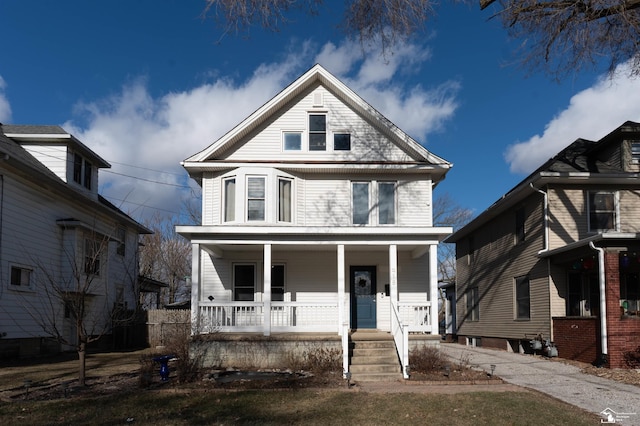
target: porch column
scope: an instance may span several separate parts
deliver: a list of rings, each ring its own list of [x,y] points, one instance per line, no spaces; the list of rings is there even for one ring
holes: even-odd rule
[[[429,247],[429,294],[431,317],[431,334],[435,335],[439,333],[438,314],[439,311],[438,306],[438,293],[437,284],[438,280],[437,267],[437,244],[431,244]]]
[[[339,335],[343,335],[343,325],[346,321],[345,316],[345,268],[345,247],[342,243],[337,246],[337,292],[338,314],[338,327]]]
[[[199,310],[200,278],[200,268],[201,252],[199,244],[192,244],[192,254],[191,277],[191,334],[196,334],[199,329],[200,309]]]
[[[393,305],[397,308],[398,300],[398,292],[397,269],[397,245],[389,245],[389,275],[390,295],[391,301]]]
[[[272,246],[269,244],[264,244],[264,257],[263,262],[264,266],[263,277],[263,301],[264,319],[263,324],[265,336],[269,336],[271,331],[271,266],[272,268],[271,262]]]

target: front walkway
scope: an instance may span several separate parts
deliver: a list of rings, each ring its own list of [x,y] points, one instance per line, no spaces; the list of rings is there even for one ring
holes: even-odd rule
[[[508,383],[539,391],[588,411],[598,414],[608,409],[617,414],[620,424],[640,424],[640,387],[621,383],[580,372],[579,368],[557,360],[550,360],[537,356],[511,353],[504,351],[466,346],[453,343],[439,345],[442,351],[457,362],[463,361],[487,371],[491,370],[491,365],[495,365],[495,375]]]

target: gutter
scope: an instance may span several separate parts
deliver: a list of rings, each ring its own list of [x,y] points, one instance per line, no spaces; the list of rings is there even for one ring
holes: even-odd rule
[[[602,352],[602,357],[601,362],[604,366],[608,361],[608,341],[607,326],[606,307],[605,274],[604,249],[596,246],[591,240],[589,243],[589,247],[598,252],[598,271],[599,285],[600,307],[601,344]]]

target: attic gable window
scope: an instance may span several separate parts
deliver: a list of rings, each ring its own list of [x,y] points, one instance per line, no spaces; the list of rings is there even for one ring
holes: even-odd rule
[[[351,149],[351,135],[348,133],[334,133],[334,151],[341,151],[339,150],[348,151]]]
[[[285,151],[300,151],[302,147],[302,132],[283,132],[283,147]]]
[[[309,114],[309,151],[326,151],[326,114]]]

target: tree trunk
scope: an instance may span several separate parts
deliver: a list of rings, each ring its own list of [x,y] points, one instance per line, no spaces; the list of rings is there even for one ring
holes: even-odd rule
[[[79,367],[78,378],[78,382],[80,386],[85,386],[86,382],[86,342],[82,341],[78,344]]]

